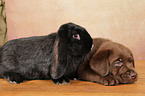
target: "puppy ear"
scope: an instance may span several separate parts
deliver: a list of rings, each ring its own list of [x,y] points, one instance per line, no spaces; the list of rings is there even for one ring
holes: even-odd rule
[[[103,50],[98,51],[100,50],[98,50],[93,56],[90,62],[90,66],[92,69],[94,71],[102,76],[106,76],[109,72],[109,57],[112,53],[112,50],[110,49],[107,49]]]
[[[68,24],[63,24],[65,25],[62,25],[58,31],[58,35],[55,42],[53,51],[54,55],[53,58],[53,62],[51,66],[51,70],[50,72],[51,76],[53,79],[57,79],[61,77],[65,74],[67,66],[68,66],[67,61],[67,37],[69,29],[68,28]]]

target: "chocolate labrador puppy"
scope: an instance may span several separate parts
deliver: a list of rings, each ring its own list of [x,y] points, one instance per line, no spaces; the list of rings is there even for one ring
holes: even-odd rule
[[[94,44],[94,47],[90,53],[86,56],[84,61],[80,66],[78,70],[78,75],[79,79],[84,80],[95,82],[105,85],[110,85],[108,86],[121,84],[134,83],[137,79],[137,73],[135,69],[134,61],[133,56],[130,50],[126,47],[122,45],[111,41],[111,40],[99,38],[97,38],[93,40]]]

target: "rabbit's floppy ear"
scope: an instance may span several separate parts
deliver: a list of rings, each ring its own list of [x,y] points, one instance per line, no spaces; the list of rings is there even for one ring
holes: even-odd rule
[[[99,50],[95,53],[90,61],[90,65],[91,69],[102,76],[106,76],[109,72],[109,57],[112,53],[113,51],[110,49],[102,49],[104,50]]]
[[[53,52],[54,52],[53,61],[52,66],[51,64],[51,69],[50,73],[52,78],[55,79],[57,79],[63,76],[65,72],[68,65],[67,62],[67,39],[68,31],[70,31],[68,27],[68,24],[63,24],[65,25],[62,25],[58,31],[58,35],[55,42]]]

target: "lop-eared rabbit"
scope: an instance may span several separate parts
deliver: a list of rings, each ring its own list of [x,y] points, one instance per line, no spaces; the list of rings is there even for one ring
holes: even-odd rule
[[[0,48],[0,77],[1,77],[7,80],[8,82],[17,84],[21,83],[25,80],[40,79],[52,79],[52,81],[56,84],[68,84],[70,79],[78,78],[77,77],[77,70],[79,65],[83,60],[85,56],[91,49],[93,42],[92,38],[86,30],[86,29],[78,25],[71,23],[67,23],[62,25],[59,29],[57,33],[53,33],[46,36],[37,36],[26,38],[22,38],[9,41]]]

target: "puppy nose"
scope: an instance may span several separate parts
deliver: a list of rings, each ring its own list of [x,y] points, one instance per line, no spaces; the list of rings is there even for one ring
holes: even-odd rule
[[[134,79],[136,78],[136,75],[134,75],[130,76]]]
[[[131,72],[130,74],[131,78],[136,79],[137,78],[137,74],[135,72]]]

